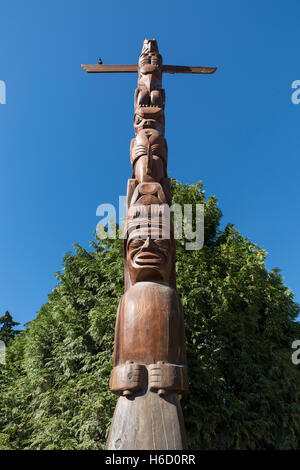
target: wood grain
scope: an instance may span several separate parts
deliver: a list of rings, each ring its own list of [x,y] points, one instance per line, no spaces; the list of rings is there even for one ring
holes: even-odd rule
[[[120,397],[117,403],[106,448],[109,450],[136,450],[140,449],[149,450],[182,450],[186,449],[186,439],[183,418],[179,399],[177,394],[168,395],[165,399],[161,397],[156,393],[148,392],[145,394],[136,396],[133,398]]]
[[[114,65],[92,64],[87,65],[83,64],[80,66],[88,73],[138,73],[138,64],[126,65]],[[189,66],[167,65],[162,65],[162,72],[171,74],[178,73],[201,74],[210,74],[214,73],[217,69],[216,67]]]

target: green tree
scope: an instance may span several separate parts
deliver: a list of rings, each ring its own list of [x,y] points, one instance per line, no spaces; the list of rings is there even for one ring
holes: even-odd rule
[[[7,310],[4,315],[0,317],[0,325],[2,325],[0,328],[0,340],[4,341],[4,342],[7,346],[10,340],[11,340],[20,333],[20,330],[13,329],[20,324],[20,323],[13,321],[13,319],[11,315]]]
[[[293,300],[293,295],[283,283],[278,270],[267,271],[264,262],[267,253],[240,235],[232,225],[220,230],[221,212],[214,197],[206,198],[201,184],[187,186],[173,181],[173,201],[179,203],[205,203],[205,245],[200,251],[185,251],[184,239],[177,242],[177,282],[185,313],[190,387],[182,402],[190,449],[300,449],[300,369],[291,362],[291,344],[295,338],[300,338],[300,327],[296,320],[300,308]],[[10,342],[7,353],[7,366],[0,368],[0,449],[103,449],[117,398],[109,390],[108,383],[112,360],[115,317],[119,300],[123,292],[123,264],[122,243],[119,239],[92,242],[92,248],[89,252],[77,244],[75,253],[66,253],[63,270],[57,274],[58,284],[37,316],[17,338]]]

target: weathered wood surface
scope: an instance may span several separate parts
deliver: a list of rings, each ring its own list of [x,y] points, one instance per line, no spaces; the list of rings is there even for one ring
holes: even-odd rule
[[[88,73],[137,73],[138,69],[138,65],[110,65],[96,64],[92,64],[88,65],[82,64],[81,67]]]
[[[120,397],[117,403],[106,448],[109,450],[179,450],[186,449],[186,439],[183,418],[179,399],[177,394],[168,395],[167,397],[160,397],[157,393],[147,392],[146,394],[138,395],[133,398]]]
[[[137,282],[134,286],[127,290],[121,300],[116,320],[114,366],[126,363],[127,360],[148,365],[161,361],[172,364],[184,365],[186,361],[185,346],[185,338],[182,306],[177,292],[169,286],[159,282]]]
[[[138,64],[120,65],[89,64],[82,64],[81,67],[88,73],[138,73]],[[211,74],[216,71],[216,67],[189,66],[166,65],[162,65],[162,72],[171,74],[178,73],[203,74]]]
[[[134,97],[134,129],[135,137],[130,144],[130,158],[133,176],[128,180],[127,193],[127,210],[124,234],[124,269],[125,291],[119,305],[116,322],[114,353],[114,365],[110,380],[110,390],[120,396],[115,411],[107,444],[108,450],[180,450],[186,448],[185,429],[179,397],[188,388],[183,311],[176,289],[176,275],[175,262],[176,248],[173,223],[164,216],[170,215],[171,197],[171,187],[167,172],[168,150],[165,135],[165,91],[162,87],[162,73],[213,74],[217,67],[164,65],[155,39],[145,39],[138,64],[130,65],[104,65],[100,59],[99,64],[81,65],[87,73],[138,73],[138,79]]]
[[[188,388],[183,311],[176,289],[175,260],[176,246],[172,222],[163,216],[170,215],[171,195],[170,185],[167,175],[167,147],[164,122],[165,93],[162,87],[162,72],[204,73],[202,68],[163,66],[156,40],[144,40],[138,66],[89,66],[88,72],[138,72],[138,81],[134,96],[134,127],[135,137],[130,144],[130,159],[132,167],[132,176],[128,185],[124,248],[125,292],[120,302],[116,320],[114,354],[114,365],[110,380],[110,389],[120,396],[115,412],[107,445],[107,449],[172,449],[179,450],[185,448],[185,433],[182,413],[178,396]]]

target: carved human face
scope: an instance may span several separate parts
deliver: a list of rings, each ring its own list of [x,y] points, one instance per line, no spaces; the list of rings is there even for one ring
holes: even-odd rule
[[[173,256],[173,244],[174,240],[158,238],[161,236],[161,229],[152,229],[152,236],[150,228],[140,228],[131,233],[127,242],[127,252],[126,256],[128,268],[132,284],[141,281],[160,281],[168,283],[169,282]]]

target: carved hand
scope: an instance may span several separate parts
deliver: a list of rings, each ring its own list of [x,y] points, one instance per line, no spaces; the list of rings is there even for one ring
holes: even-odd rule
[[[162,362],[158,362],[155,364],[151,364],[149,367],[149,387],[150,391],[156,392],[160,395],[165,395],[173,392],[181,392],[187,390],[188,386],[187,381],[187,367]]]
[[[128,396],[143,389],[145,385],[146,369],[144,365],[139,364],[128,361],[127,360],[126,364],[121,365],[113,368],[110,379],[110,388],[113,393],[120,394],[124,396]]]

